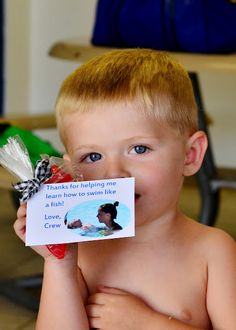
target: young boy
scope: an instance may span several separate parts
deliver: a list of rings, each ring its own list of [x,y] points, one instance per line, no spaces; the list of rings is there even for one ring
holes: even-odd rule
[[[100,56],[83,65],[67,78],[61,88],[56,106],[58,127],[66,150],[64,158],[77,165],[85,180],[135,177],[135,209],[136,235],[132,238],[94,241],[70,245],[65,259],[56,260],[43,245],[34,249],[45,258],[45,266],[41,300],[36,329],[68,329],[73,330],[94,328],[106,330],[148,329],[173,330],[203,329],[232,330],[236,328],[236,244],[227,234],[217,229],[202,225],[186,217],[178,208],[178,201],[184,177],[195,174],[201,165],[207,145],[206,135],[197,129],[197,110],[190,81],[186,72],[175,60],[165,53],[145,49],[116,51]],[[26,205],[19,207],[15,228],[17,235],[24,241]]]

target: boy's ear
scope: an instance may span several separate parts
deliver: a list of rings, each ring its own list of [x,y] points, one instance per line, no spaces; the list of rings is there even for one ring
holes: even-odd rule
[[[190,136],[187,142],[186,148],[186,152],[184,166],[184,176],[190,176],[195,174],[200,168],[203,161],[204,157],[208,144],[207,138],[206,134],[202,131],[198,131],[191,136]]]

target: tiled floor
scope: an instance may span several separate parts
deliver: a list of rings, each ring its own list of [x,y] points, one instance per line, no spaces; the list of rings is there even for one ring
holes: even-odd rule
[[[0,246],[0,280],[4,279],[13,278],[19,276],[41,273],[43,264],[41,258],[34,254],[30,248],[25,248],[22,242],[14,234],[12,227],[15,217],[15,211],[9,194],[2,190],[0,190],[0,203],[1,207],[0,218],[0,231],[1,235]],[[28,310],[16,304],[0,295],[0,330],[30,330],[34,329],[35,323],[35,313]],[[236,191],[224,190],[221,195],[222,201],[216,226],[224,229],[236,239]],[[185,185],[181,198],[181,208],[190,216],[197,219],[199,207],[199,196],[196,187],[192,185]]]

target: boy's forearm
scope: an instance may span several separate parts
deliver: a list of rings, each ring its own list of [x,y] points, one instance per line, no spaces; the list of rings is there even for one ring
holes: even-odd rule
[[[50,260],[49,262],[45,261],[43,285],[42,289],[40,306],[36,326],[36,330],[43,330],[48,329],[52,330],[77,329],[81,329],[85,330],[89,329],[88,321],[84,305],[82,293],[80,292],[77,275],[77,265],[69,266],[62,260]]]

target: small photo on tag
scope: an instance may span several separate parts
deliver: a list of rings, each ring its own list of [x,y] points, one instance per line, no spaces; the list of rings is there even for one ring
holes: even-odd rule
[[[122,230],[127,227],[131,219],[131,214],[129,208],[123,204],[118,201],[104,200],[93,200],[91,201],[87,201],[75,206],[70,210],[69,210],[65,216],[64,223],[68,229],[72,231],[74,235],[79,235],[85,237],[102,237],[112,235],[116,232]]]

